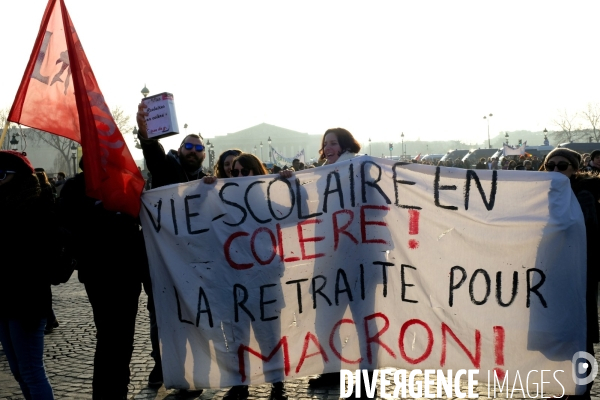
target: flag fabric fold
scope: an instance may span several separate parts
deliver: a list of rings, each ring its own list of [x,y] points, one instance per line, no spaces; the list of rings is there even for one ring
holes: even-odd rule
[[[124,212],[137,217],[140,209],[140,197],[144,184],[144,180],[124,141],[123,137],[114,121],[96,80],[63,0],[49,0],[31,56],[7,120],[71,139],[80,143],[84,154],[84,168],[86,175],[86,191],[89,196],[102,201],[107,210]]]

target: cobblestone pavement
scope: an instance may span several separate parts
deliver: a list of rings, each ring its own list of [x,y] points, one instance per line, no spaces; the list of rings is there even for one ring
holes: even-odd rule
[[[45,365],[56,399],[75,400],[91,399],[91,385],[95,339],[95,330],[91,309],[83,286],[74,275],[68,283],[53,288],[53,306],[61,326],[51,334],[46,336],[45,345]],[[151,350],[148,315],[146,309],[146,295],[142,292],[138,312],[134,352],[131,364],[132,373],[129,394],[130,399],[158,400],[193,399],[221,399],[227,390],[206,390],[200,395],[189,393],[180,393],[176,390],[166,390],[164,386],[156,390],[146,386],[148,376],[153,366],[153,361],[149,355]],[[308,378],[304,378],[285,382],[290,399],[308,399],[331,400],[340,398],[339,386],[314,391],[308,387]],[[23,399],[18,385],[11,374],[3,351],[0,346],[0,400],[12,400]],[[270,390],[269,384],[250,387],[250,399],[268,398]],[[596,377],[592,397],[600,400],[600,377]],[[476,388],[481,400],[487,398],[487,386],[482,385]],[[600,347],[596,347],[596,355],[599,360]],[[515,398],[522,398],[519,392],[515,392]]]

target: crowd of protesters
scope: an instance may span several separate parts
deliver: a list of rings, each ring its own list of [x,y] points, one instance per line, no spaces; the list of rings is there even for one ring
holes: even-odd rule
[[[43,258],[53,254],[54,242],[46,239],[56,236],[53,226],[60,225],[72,233],[75,245],[79,280],[84,284],[93,312],[97,338],[92,385],[94,400],[127,398],[138,301],[142,288],[147,292],[151,329],[152,356],[156,363],[148,379],[149,386],[163,385],[163,373],[151,281],[139,219],[105,210],[101,201],[88,197],[85,192],[85,171],[68,180],[61,171],[55,179],[48,177],[43,169],[35,169],[24,154],[13,151],[0,151],[0,206],[14,211],[4,217],[3,222],[13,233],[5,238],[5,246],[19,254],[31,254],[26,260],[19,260],[18,265],[9,264],[0,269],[0,341],[5,352],[13,375],[18,382],[26,399],[53,399],[52,389],[44,371],[43,356],[43,336],[60,325],[52,309],[51,279],[42,267],[47,264]],[[297,159],[282,169],[276,166],[270,171],[253,155],[234,149],[225,150],[218,158],[214,173],[203,168],[205,149],[203,138],[195,134],[185,135],[178,149],[166,151],[157,140],[146,137],[145,106],[140,104],[137,117],[139,138],[151,178],[146,189],[198,180],[210,185],[219,179],[277,173],[283,178],[291,178],[294,172],[351,159],[359,155],[360,145],[348,131],[342,128],[328,129],[322,137],[319,161],[306,166]],[[600,235],[598,220],[600,193],[600,149],[583,155],[568,149],[555,149],[543,160],[531,155],[482,158],[474,165],[467,165],[460,159],[435,162],[413,160],[413,162],[447,167],[500,170],[553,171],[567,176],[584,212],[588,242],[588,280],[587,295],[588,317],[587,351],[593,355],[593,343],[598,342],[597,275],[589,261],[597,259],[596,243]],[[273,383],[270,398],[276,400],[288,399],[282,375],[274,375],[267,379]],[[312,387],[339,384],[339,374],[325,374],[309,381]],[[225,400],[243,400],[249,397],[248,386],[235,386],[226,393]],[[114,246],[98,251],[94,246],[110,235]],[[30,253],[27,242],[37,243],[39,252]],[[185,391],[186,382],[183,376],[176,384]],[[589,399],[590,384],[584,396],[569,396]],[[33,230],[29,227],[37,225],[40,229]]]
[[[472,165],[460,158],[444,160],[420,160],[416,159],[412,162],[423,164],[457,168],[472,169],[511,170],[543,171],[543,160],[536,156],[527,153],[523,155],[511,155],[500,157],[496,157],[480,158],[476,164]],[[590,153],[581,154],[581,161],[579,164],[578,171],[583,172],[587,172],[600,173],[600,150],[595,150]]]

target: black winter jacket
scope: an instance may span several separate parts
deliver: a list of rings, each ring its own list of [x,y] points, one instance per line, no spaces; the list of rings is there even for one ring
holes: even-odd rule
[[[68,179],[62,190],[57,207],[61,222],[75,236],[78,277],[82,283],[94,282],[109,282],[115,279],[127,280],[140,282],[147,267],[147,258],[142,235],[138,219],[125,214],[105,210],[101,202],[86,195],[84,174],[80,173],[74,178]]]
[[[51,307],[51,295],[48,270],[52,252],[52,231],[56,225],[51,213],[44,204],[40,196],[40,186],[36,176],[33,174],[21,176],[6,184],[0,186],[0,201],[2,236],[3,260],[0,264],[0,318],[8,318],[35,321],[46,316]]]
[[[139,137],[146,163],[152,178],[151,187],[155,188],[167,185],[182,183],[203,178],[206,175],[200,170],[191,176],[188,175],[180,163],[177,151],[171,150],[166,154],[162,145],[155,139],[146,139]]]
[[[600,205],[598,202],[600,199],[600,177],[593,174],[580,173],[571,178],[571,187],[577,198],[582,209],[584,216],[586,228],[587,250],[587,295],[586,293],[587,333],[588,341],[595,343],[600,341],[599,333],[598,312],[597,298],[598,294],[598,283],[600,275],[598,264],[600,257],[600,251],[598,244],[600,241]]]

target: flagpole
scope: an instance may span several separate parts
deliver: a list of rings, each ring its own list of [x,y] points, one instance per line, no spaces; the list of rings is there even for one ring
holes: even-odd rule
[[[2,134],[0,138],[0,148],[2,148],[3,143],[5,139],[7,131],[9,126],[9,123],[8,118],[5,122],[4,128],[3,129]]]

